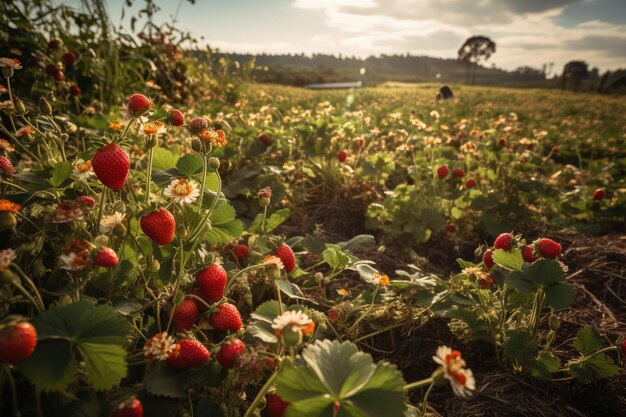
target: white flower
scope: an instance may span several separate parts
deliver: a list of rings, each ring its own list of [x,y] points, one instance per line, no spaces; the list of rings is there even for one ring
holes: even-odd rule
[[[102,234],[106,234],[110,232],[117,226],[123,222],[124,218],[124,214],[116,211],[114,214],[110,215],[103,216],[100,222],[100,226],[99,231]]]
[[[172,180],[171,184],[164,190],[164,194],[175,202],[182,204],[187,204],[192,203],[196,201],[200,193],[199,189],[194,181],[189,181],[183,178]]]
[[[454,350],[446,346],[439,346],[433,359],[433,360],[442,366],[444,371],[444,377],[450,381],[453,390],[456,395],[465,398],[471,396],[472,392],[475,388],[475,381],[471,369],[465,368],[467,363],[462,359],[460,351]]]
[[[91,160],[85,161],[82,159],[78,159],[73,165],[72,176],[77,179],[85,179],[89,177],[94,174],[92,167]]]
[[[284,329],[289,328],[293,332],[303,331],[308,334],[307,330],[314,323],[302,310],[290,310],[283,313],[283,314],[275,318],[271,327],[273,328],[278,335],[280,335]]]
[[[436,110],[432,110],[430,113],[430,116],[436,119],[439,119],[440,115]]]
[[[15,258],[15,254],[14,250],[10,249],[6,249],[1,251],[0,252],[0,270],[3,271],[8,269]]]
[[[262,263],[265,265],[272,265],[277,269],[275,270],[280,270],[284,269],[284,265],[280,258],[276,257],[278,256],[268,255],[263,259]]]
[[[78,255],[74,252],[71,252],[67,254],[61,254],[59,258],[60,262],[60,268],[66,270],[72,271],[76,271],[84,268],[87,264],[88,259],[84,256]]]
[[[143,351],[146,358],[152,361],[158,360],[163,361],[176,354],[179,347],[174,337],[170,336],[165,332],[158,333],[148,340],[144,346]]]

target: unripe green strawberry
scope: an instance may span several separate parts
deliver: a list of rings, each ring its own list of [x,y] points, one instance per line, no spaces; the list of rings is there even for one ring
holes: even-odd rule
[[[233,368],[235,364],[238,357],[246,351],[246,347],[242,341],[238,339],[233,339],[222,344],[216,356],[218,363],[224,368],[229,369]]]
[[[234,305],[227,303],[219,304],[217,311],[213,313],[208,322],[217,330],[222,331],[239,331],[243,326],[239,311],[237,309]]]
[[[125,183],[130,167],[130,161],[129,156],[120,146],[115,143],[109,143],[94,153],[91,161],[94,172],[98,178],[104,185],[113,190],[121,190]]]
[[[276,248],[275,254],[282,262],[284,266],[286,272],[290,272],[294,270],[296,266],[296,260],[295,255],[291,248],[286,244],[282,244]]]
[[[178,305],[174,311],[173,316],[173,322],[176,332],[186,332],[191,330],[197,319],[198,315],[198,305],[194,300],[190,298],[186,298]]]
[[[197,340],[189,339],[182,339],[178,341],[179,347],[178,352],[167,359],[167,363],[177,369],[183,370],[192,367],[201,365],[210,359],[210,353],[204,345]]]
[[[143,232],[151,239],[160,245],[167,245],[173,241],[176,227],[176,222],[172,214],[168,210],[161,208],[144,215],[140,220],[140,226]]]
[[[223,297],[227,279],[227,273],[221,265],[214,263],[208,267],[203,269],[196,277],[196,281],[198,285],[209,300],[210,304],[218,301]]]
[[[0,285],[3,285],[12,283],[15,277],[12,271],[9,269],[3,270],[5,269],[0,269]]]
[[[35,349],[37,342],[37,333],[34,326],[27,322],[22,322],[7,325],[0,330],[0,362],[15,365],[29,358]]]

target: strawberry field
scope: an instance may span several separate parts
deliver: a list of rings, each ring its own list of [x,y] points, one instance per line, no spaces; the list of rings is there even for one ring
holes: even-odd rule
[[[3,3],[0,36],[0,400],[0,416],[93,416],[354,417],[451,416],[614,416],[626,414],[624,359],[626,355],[626,100],[622,97],[560,91],[454,86],[454,100],[436,101],[438,85],[389,83],[361,89],[320,92],[253,82],[254,62],[234,62],[196,47],[187,34],[168,25],[147,25],[136,39],[111,33],[95,0],[88,14],[46,1]]]

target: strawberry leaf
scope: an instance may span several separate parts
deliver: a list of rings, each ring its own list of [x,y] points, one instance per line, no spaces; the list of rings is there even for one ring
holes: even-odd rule
[[[226,203],[219,203],[209,217],[211,224],[210,230],[205,233],[205,237],[208,243],[212,245],[224,243],[239,237],[243,231],[243,226],[241,222],[236,219],[236,213],[233,207]]]

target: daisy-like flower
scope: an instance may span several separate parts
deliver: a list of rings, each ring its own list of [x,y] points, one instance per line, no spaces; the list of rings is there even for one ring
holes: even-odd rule
[[[74,162],[73,167],[72,176],[77,179],[85,179],[89,177],[94,174],[92,167],[92,164],[90,160],[86,161],[82,159],[79,159]]]
[[[276,256],[271,255],[267,255],[263,260],[262,263],[265,265],[272,265],[274,266],[276,270],[280,270],[284,269],[284,266],[281,260],[281,259]]]
[[[164,361],[173,356],[177,355],[178,350],[180,349],[180,345],[176,343],[175,338],[164,332],[155,335],[147,341],[143,348],[144,356],[151,361]]]
[[[11,145],[11,143],[5,139],[0,139],[0,150],[3,150],[7,152],[13,152],[15,149],[13,145]]]
[[[15,70],[18,69],[22,69],[22,66],[20,61],[13,58],[3,57],[1,58],[0,59],[0,67],[6,67],[11,68]]]
[[[444,377],[450,381],[454,393],[462,398],[466,398],[472,395],[472,392],[475,388],[475,381],[471,369],[466,368],[466,364],[462,357],[461,352],[450,348],[446,346],[439,346],[433,359],[437,363],[442,366],[444,373]]]
[[[0,251],[0,271],[7,271],[10,266],[12,262],[15,258],[15,253],[13,249],[5,249]]]
[[[61,201],[57,206],[55,210],[52,214],[51,222],[60,224],[61,223],[66,223],[71,222],[75,220],[82,220],[84,217],[84,212],[81,206],[75,201],[71,200]]]
[[[341,288],[337,290],[337,293],[342,296],[346,296],[350,295],[350,293],[347,289],[343,288]]]
[[[181,205],[195,202],[199,196],[200,192],[195,182],[191,181],[182,178],[180,179],[174,179],[170,184],[164,191],[164,194],[175,202],[180,203]]]
[[[439,119],[440,115],[438,111],[434,110],[433,109],[430,113],[430,116],[436,119]]]
[[[60,268],[69,271],[76,271],[84,268],[89,262],[90,255],[92,248],[88,242],[81,240],[77,240],[69,243],[64,250],[64,253],[60,255],[59,259],[60,263]]]
[[[389,277],[385,274],[374,274],[372,277],[372,283],[376,285],[385,286],[389,285]]]
[[[119,132],[122,128],[122,121],[118,119],[109,123],[109,128],[117,132],[118,130]]]
[[[22,127],[16,132],[16,136],[20,136],[21,137],[26,136],[34,132],[34,127],[33,129],[30,125],[26,125]]]
[[[148,122],[141,125],[139,129],[140,133],[146,136],[153,135],[160,135],[165,134],[167,130],[164,123],[160,121],[151,121],[153,122]]]
[[[107,234],[114,230],[114,229],[124,221],[124,214],[116,211],[114,214],[108,215],[103,216],[100,222],[99,232],[102,234]]]
[[[306,334],[310,334],[314,331],[315,325],[313,321],[301,310],[289,310],[274,319],[272,326],[277,337],[281,336],[285,330],[289,330],[294,333],[299,332]]]
[[[226,146],[227,142],[225,134],[222,130],[215,130],[211,128],[207,128],[201,131],[200,136],[201,140],[206,141],[210,141],[214,146],[221,147]]]

